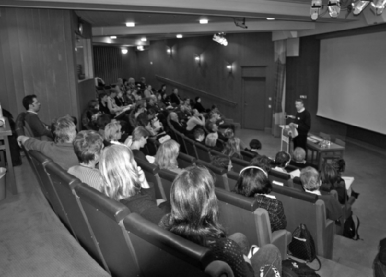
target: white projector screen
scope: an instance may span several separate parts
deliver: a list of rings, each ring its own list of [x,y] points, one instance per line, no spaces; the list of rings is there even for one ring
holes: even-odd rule
[[[318,105],[318,110],[317,115],[334,120],[380,133],[386,134],[386,32],[373,33],[339,38],[321,40]]]

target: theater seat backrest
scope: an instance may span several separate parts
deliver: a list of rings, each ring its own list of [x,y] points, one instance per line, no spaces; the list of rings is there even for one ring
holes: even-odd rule
[[[181,152],[180,151],[178,158],[177,157],[178,165],[181,168],[185,168],[194,165],[196,162],[196,158],[189,155],[185,154]]]
[[[244,168],[250,165],[250,163],[246,161],[245,161],[237,158],[233,158],[231,159],[233,167],[232,169],[234,169],[232,170],[238,173]]]
[[[195,143],[198,157],[197,158],[202,161],[210,163],[211,161],[211,157],[209,149],[202,145],[203,144],[197,143]]]
[[[174,180],[178,174],[174,172],[164,169],[160,169],[158,173],[159,176],[161,181],[161,184],[165,193],[166,197],[166,198],[170,203],[170,194],[171,186]]]
[[[292,181],[293,184],[293,188],[295,188],[300,191],[304,191],[301,181],[299,177],[294,177]]]
[[[247,151],[241,150],[240,153],[242,154],[243,158],[243,160],[247,162],[251,162],[252,159],[256,156],[255,153]]]
[[[300,191],[291,188],[273,185],[273,190],[272,194],[283,203],[285,213],[287,220],[287,230],[293,232],[300,223],[306,224],[306,225],[312,236],[315,242],[317,255],[330,259],[332,258],[333,245],[333,241],[335,230],[334,222],[326,218],[326,211],[324,203],[322,200],[318,200],[318,196]]]
[[[169,232],[146,220],[136,213],[130,213],[124,220],[124,225],[129,234],[131,241],[132,241],[139,264],[144,276],[158,276],[162,277],[177,276],[197,277],[204,276],[233,276],[231,275],[223,275],[211,274],[206,270],[216,261],[210,250]],[[215,270],[218,272],[231,272],[228,265],[221,262],[221,266],[228,267],[227,270]]]
[[[41,185],[44,189],[43,192],[51,205],[54,211],[63,223],[72,234],[74,234],[74,232],[71,225],[66,212],[59,197],[55,187],[53,184],[49,174],[47,173],[46,168],[47,165],[53,164],[52,160],[48,158],[41,153],[37,151],[32,150],[29,151],[31,159],[34,164],[41,181]]]
[[[75,190],[81,183],[77,178],[67,173],[58,165],[54,163],[46,164],[46,169],[58,194],[73,230],[74,234],[78,241],[95,260],[108,272],[108,268],[99,246],[84,210]]]
[[[229,191],[229,187],[227,174],[227,170],[224,168],[220,168],[215,166],[210,163],[204,161],[198,160],[196,161],[197,165],[203,166],[207,168],[214,175],[216,179],[215,182],[215,186],[218,187],[222,188],[228,191]]]
[[[271,182],[277,182],[283,184],[283,186],[289,187],[293,187],[293,182],[292,184],[291,176],[288,174],[274,170],[273,169],[269,171],[268,175]]]
[[[110,272],[112,276],[124,277],[125,276],[136,276],[140,275],[140,270],[133,246],[127,233],[123,225],[123,220],[130,212],[126,206],[117,201],[113,200],[86,184],[83,183],[75,188],[77,194],[81,202],[97,241]]]
[[[290,234],[285,230],[279,230],[272,233],[269,216],[266,210],[259,208],[259,204],[255,198],[244,197],[244,196],[231,192],[226,191],[220,188],[216,188],[216,195],[219,202],[220,216],[219,221],[226,229],[229,234],[240,232],[247,236],[248,239],[251,244],[255,244],[261,247],[267,244],[273,243],[278,247],[283,257],[286,257],[287,250],[287,246],[291,238]]]
[[[198,158],[198,156],[195,144],[196,144],[195,141],[194,141],[190,139],[185,136],[183,137],[187,151],[187,154],[193,157]]]
[[[149,163],[147,161],[139,159],[135,159],[136,162],[138,166],[140,166],[143,171],[144,171],[147,182],[149,182],[153,183],[154,187],[155,187],[156,199],[166,199],[166,195],[164,191],[163,190],[162,186],[160,186],[160,182],[158,174],[159,168],[157,165]]]
[[[230,191],[234,190],[236,184],[239,177],[239,173],[237,173],[233,171],[228,171],[227,173],[229,189]]]

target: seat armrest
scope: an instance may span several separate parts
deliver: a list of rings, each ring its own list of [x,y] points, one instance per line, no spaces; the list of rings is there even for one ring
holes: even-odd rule
[[[279,250],[281,254],[283,260],[287,259],[287,249],[288,245],[292,240],[292,233],[286,230],[278,230],[272,233],[272,239],[271,243],[276,246]]]
[[[213,277],[233,277],[234,275],[232,270],[228,264],[222,261],[218,260],[212,262],[205,268],[205,272],[208,276]]]
[[[325,233],[324,242],[323,257],[329,259],[333,259],[333,252],[334,236],[336,232],[335,229],[335,222],[329,219],[327,219],[326,222]]]

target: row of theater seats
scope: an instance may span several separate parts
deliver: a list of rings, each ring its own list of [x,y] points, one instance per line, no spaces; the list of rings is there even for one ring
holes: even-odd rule
[[[326,218],[326,211],[324,201],[320,199],[315,195],[304,192],[299,177],[291,179],[291,175],[271,170],[268,177],[273,184],[273,193],[283,204],[287,220],[287,230],[293,232],[300,223],[306,224],[315,241],[317,255],[321,256],[325,258],[332,259],[333,253],[333,240],[336,229],[334,221]],[[180,143],[182,152],[178,158],[179,166],[183,168],[187,164],[195,163],[199,165],[203,165],[210,169],[216,176],[215,186],[217,187],[216,192],[229,192],[233,190],[237,181],[240,170],[250,164],[251,157],[249,152],[242,151],[244,160],[233,158],[231,159],[233,167],[229,172],[225,169],[216,167],[210,163],[211,155],[224,155],[209,149],[199,143],[192,140],[175,130],[170,123],[171,136]],[[232,217],[220,219],[224,226],[233,232],[238,231],[244,233],[248,230],[246,235],[254,244],[253,234],[247,233],[250,229],[245,227],[246,225],[240,211],[233,213],[231,211]],[[241,209],[249,210],[253,209],[254,198],[247,198],[233,193],[233,202],[230,195],[225,201],[221,200],[222,194],[216,193],[220,201],[231,203]],[[261,235],[271,239],[271,243],[275,244],[280,250],[283,257],[286,257],[286,249],[283,242],[289,243],[291,239],[287,232],[287,238],[276,241],[276,234]],[[166,178],[160,176],[166,176],[170,185],[174,174],[173,172],[164,173],[165,170],[158,170],[159,178]],[[149,175],[156,173],[157,169],[154,167],[152,173],[148,172]],[[166,186],[165,191],[169,192],[170,188]],[[337,198],[336,190],[332,194]],[[344,205],[341,209],[345,210]]]
[[[67,228],[90,255],[108,272],[113,276],[227,276],[232,277],[233,273],[228,264],[221,261],[217,261],[210,250],[171,233],[144,219],[136,213],[131,213],[127,207],[122,204],[107,197],[103,194],[83,183],[75,177],[67,173],[59,166],[39,152],[35,151],[26,151],[26,155],[39,183],[41,189],[56,214]]]

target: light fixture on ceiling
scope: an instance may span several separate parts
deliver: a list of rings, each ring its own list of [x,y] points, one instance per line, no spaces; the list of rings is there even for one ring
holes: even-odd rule
[[[200,19],[199,22],[201,24],[208,24],[208,19]]]
[[[117,36],[110,36],[110,39],[117,39]]]
[[[126,22],[126,27],[135,27],[135,22]]]
[[[312,20],[316,20],[318,18],[320,11],[320,10],[322,7],[322,1],[320,0],[311,0],[310,15]]]
[[[339,16],[341,9],[340,0],[329,0],[328,3],[328,10],[330,17],[335,18]]]
[[[172,48],[171,47],[167,47],[167,50],[166,51],[169,56],[172,56]]]
[[[146,42],[147,40],[147,38],[146,37],[142,37],[141,40],[141,41]]]
[[[244,29],[248,29],[248,26],[246,26],[246,19],[244,18],[241,20],[234,18],[234,22],[236,26]]]
[[[378,15],[382,14],[382,13],[386,6],[386,0],[374,0],[371,2],[371,6],[375,9],[375,13]]]
[[[275,18],[265,18],[268,20],[275,20]]]
[[[232,72],[233,67],[232,64],[228,64],[226,67],[228,72],[231,74]]]
[[[194,57],[196,63],[199,65],[197,66],[201,66],[201,60],[202,60],[200,56],[201,55],[195,55],[195,59]]]
[[[123,55],[124,53],[124,55],[128,53],[128,49],[126,48],[122,48],[121,51]]]
[[[224,32],[220,32],[215,34],[214,33],[213,40],[224,46],[227,46],[228,44],[228,42],[226,38],[225,37],[226,34]]]
[[[183,36],[182,34],[177,34],[176,37],[180,39],[184,37]]]
[[[354,0],[351,5],[352,5],[353,11],[353,13],[354,15],[358,15],[367,7],[370,2],[371,1],[364,1],[358,0]]]
[[[137,50],[140,51],[144,51],[144,46],[143,45],[139,45],[138,47],[137,45]]]

